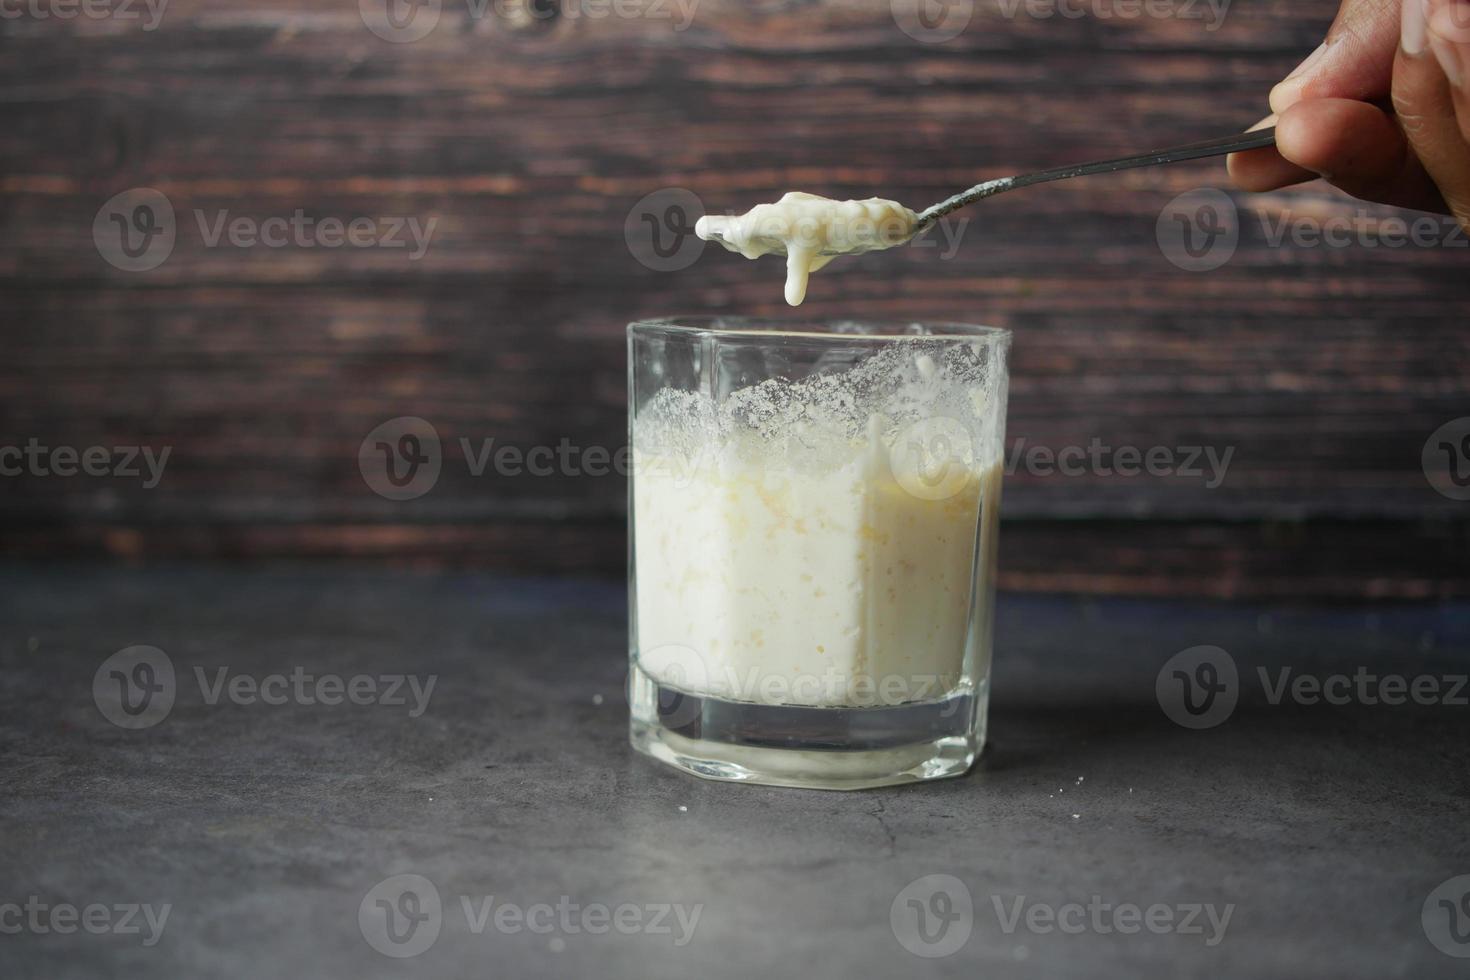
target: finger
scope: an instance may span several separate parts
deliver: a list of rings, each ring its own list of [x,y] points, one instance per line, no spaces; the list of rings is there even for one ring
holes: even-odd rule
[[[1432,12],[1429,21],[1429,46],[1451,86],[1451,95],[1462,138],[1470,144],[1470,2],[1440,3]]]
[[[1415,155],[1433,180],[1450,210],[1458,220],[1470,227],[1470,151],[1457,119],[1452,85],[1430,49],[1428,25],[1431,13],[1448,0],[1437,0],[1431,10],[1431,0],[1404,0],[1400,48],[1395,63],[1392,85],[1392,96],[1399,123]]]
[[[1392,117],[1374,105],[1348,99],[1314,99],[1300,102],[1282,114],[1276,126],[1277,148],[1285,161],[1325,178],[1354,197],[1418,210],[1445,210],[1436,188],[1413,153],[1403,132]]]
[[[1317,178],[1319,174],[1284,159],[1276,147],[1263,147],[1230,154],[1226,162],[1228,174],[1237,186],[1246,191],[1257,192],[1267,191]],[[1251,127],[1251,131],[1277,125],[1278,118],[1274,113]]]
[[[1347,98],[1367,101],[1386,97],[1389,93],[1400,22],[1400,0],[1344,0],[1324,42],[1271,91],[1269,101],[1273,112],[1280,113],[1305,98]]]

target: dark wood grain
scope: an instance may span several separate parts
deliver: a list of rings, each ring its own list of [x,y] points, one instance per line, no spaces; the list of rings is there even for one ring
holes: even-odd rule
[[[458,441],[616,448],[624,441],[623,325],[640,316],[707,309],[783,316],[776,265],[708,251],[682,272],[642,267],[622,239],[628,213],[651,190],[686,187],[711,210],[741,209],[790,188],[927,203],[980,178],[1218,135],[1263,115],[1265,91],[1320,37],[1334,4],[1233,4],[1217,31],[1184,19],[1034,18],[982,2],[964,33],[945,44],[919,44],[897,28],[888,3],[700,2],[686,31],[658,18],[529,17],[512,2],[477,20],[449,0],[434,32],[413,44],[390,44],[368,32],[351,0],[173,0],[156,31],[113,22],[0,20],[0,83],[7,125],[0,132],[0,444],[170,446],[167,477],[152,490],[125,480],[19,476],[0,483],[0,549],[34,554],[105,551],[125,556],[342,557],[613,572],[621,567],[622,482],[615,476],[473,477],[458,457]],[[1441,423],[1470,413],[1470,247],[1273,246],[1269,237],[1282,219],[1354,218],[1370,226],[1413,215],[1354,202],[1316,184],[1263,196],[1234,195],[1242,229],[1235,257],[1215,272],[1183,272],[1160,252],[1154,223],[1175,195],[1225,179],[1217,160],[1017,191],[975,207],[957,250],[914,248],[842,262],[814,280],[807,315],[983,321],[1015,329],[1009,434],[1025,446],[1105,445],[1233,450],[1225,481],[1015,472],[1007,480],[1007,582],[1024,588],[1162,592],[1435,595],[1470,590],[1462,555],[1468,506],[1432,491],[1419,464],[1424,441]],[[285,217],[300,209],[313,217],[437,220],[427,253],[413,261],[400,249],[208,247],[194,216]],[[429,418],[445,441],[446,470],[430,495],[397,504],[374,495],[357,472],[357,447],[374,425],[401,414]],[[164,192],[179,216],[176,247],[160,268],[132,274],[107,265],[92,242],[92,217],[113,194],[140,185]],[[1284,561],[1273,534],[1304,535]]]

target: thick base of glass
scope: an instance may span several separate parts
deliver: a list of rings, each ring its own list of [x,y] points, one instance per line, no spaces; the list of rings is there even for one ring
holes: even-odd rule
[[[983,685],[977,691],[930,702],[859,708],[768,705],[695,696],[660,684],[634,664],[630,670],[631,744],[643,754],[706,779],[831,790],[853,790],[964,775],[981,752],[985,735],[987,691]]]

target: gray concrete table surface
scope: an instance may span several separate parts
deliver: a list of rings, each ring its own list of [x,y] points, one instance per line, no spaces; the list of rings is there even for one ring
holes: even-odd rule
[[[957,780],[846,794],[702,782],[633,754],[625,739],[626,591],[617,584],[340,569],[110,568],[4,565],[0,580],[0,976],[15,977],[881,977],[1470,977],[1470,919],[1460,875],[1470,874],[1470,711],[1450,689],[1470,667],[1470,605],[1315,608],[1005,596],[999,604],[990,745],[973,774]],[[1193,731],[1168,720],[1155,691],[1162,664],[1197,644],[1222,647],[1239,670],[1239,704],[1220,725]],[[92,688],[104,660],[139,643],[163,650],[175,672],[172,707],[149,728],[121,728],[105,717]],[[1291,678],[1355,677],[1347,706],[1271,698],[1286,668]],[[1367,704],[1388,675],[1436,678],[1438,704]],[[320,704],[313,681],[358,678],[358,703]]]

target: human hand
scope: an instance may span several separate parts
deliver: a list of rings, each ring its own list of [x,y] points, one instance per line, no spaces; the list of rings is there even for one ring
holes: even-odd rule
[[[1451,214],[1470,231],[1470,0],[1345,0],[1323,44],[1269,94],[1272,114],[1256,126],[1276,125],[1277,146],[1233,154],[1228,161],[1230,175],[1244,190],[1263,191],[1322,177],[1354,196],[1391,205]]]

